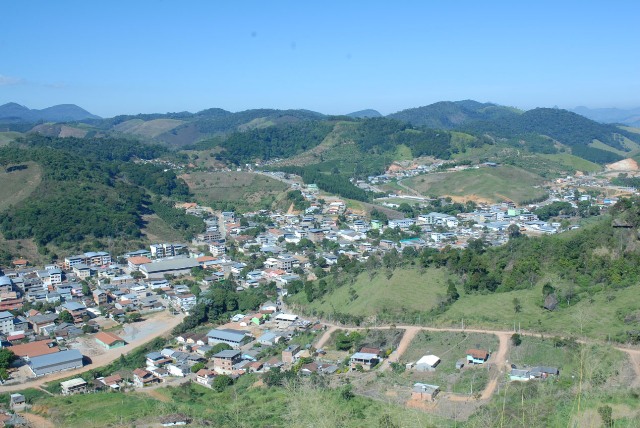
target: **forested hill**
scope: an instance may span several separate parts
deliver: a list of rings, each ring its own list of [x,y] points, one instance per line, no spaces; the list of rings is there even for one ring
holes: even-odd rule
[[[410,123],[415,126],[423,126],[438,129],[455,129],[467,123],[477,121],[498,121],[502,119],[514,117],[522,113],[520,110],[490,103],[481,103],[471,100],[453,102],[449,101],[444,101],[421,107],[408,109],[388,115],[387,117]]]
[[[596,139],[611,148],[623,151],[630,151],[624,144],[625,137],[634,142],[640,143],[640,134],[635,134],[612,125],[598,123],[575,113],[560,109],[538,108],[526,112],[521,115],[514,116],[500,120],[473,122],[460,127],[464,131],[476,134],[489,134],[501,138],[511,138],[534,134],[547,136],[560,143],[569,146],[574,154],[596,163],[604,163],[613,162],[623,158],[615,153],[588,146]]]
[[[0,213],[0,230],[6,239],[32,239],[45,251],[48,243],[64,248],[99,248],[102,244],[97,240],[114,238],[130,244],[141,238],[144,225],[143,215],[154,213],[174,228],[184,232],[185,237],[202,230],[204,224],[194,217],[187,216],[172,207],[171,199],[185,200],[190,198],[188,186],[171,171],[150,163],[133,162],[138,159],[154,159],[167,153],[167,148],[146,145],[124,139],[105,138],[99,139],[49,138],[36,135],[31,135],[0,149],[0,166],[4,167],[32,162],[39,164],[43,172],[42,181],[31,195]]]

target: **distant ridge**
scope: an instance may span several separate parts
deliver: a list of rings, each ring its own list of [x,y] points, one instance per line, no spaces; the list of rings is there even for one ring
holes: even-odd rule
[[[490,121],[517,116],[522,113],[520,110],[491,103],[482,103],[471,100],[465,100],[461,101],[445,101],[439,102],[425,106],[403,110],[399,112],[388,115],[387,117],[410,123],[415,126],[425,126],[437,129],[453,129],[470,122],[479,121]]]
[[[86,110],[74,104],[64,104],[48,107],[40,110],[36,109],[31,109],[16,103],[11,102],[0,106],[0,121],[5,122],[36,122],[40,121],[55,122],[66,122],[83,120],[88,119],[100,119],[100,117],[92,114]]]
[[[595,121],[603,123],[618,123],[636,127],[640,127],[640,107],[629,109],[607,108],[600,108],[592,109],[582,106],[580,106],[570,110],[576,113]]]
[[[382,117],[382,114],[376,110],[370,109],[364,109],[366,110],[362,110],[350,113],[345,116],[347,116],[355,118],[367,118]]]

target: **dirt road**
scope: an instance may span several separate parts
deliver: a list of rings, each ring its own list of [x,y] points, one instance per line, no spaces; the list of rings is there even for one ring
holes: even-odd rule
[[[92,363],[80,369],[61,372],[35,379],[31,379],[22,383],[0,386],[0,393],[15,391],[27,388],[36,388],[41,386],[54,380],[61,379],[80,374],[94,368],[106,365],[119,358],[121,354],[125,354],[155,338],[167,334],[176,326],[180,323],[185,316],[184,314],[173,316],[168,311],[164,311],[150,316],[146,322],[153,322],[158,323],[158,328],[150,334],[145,336],[140,336],[123,347],[109,350],[102,354],[92,358]]]

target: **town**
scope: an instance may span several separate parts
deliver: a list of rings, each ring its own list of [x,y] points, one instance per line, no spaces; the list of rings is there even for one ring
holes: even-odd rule
[[[435,372],[442,359],[419,349],[415,361],[407,361],[398,350],[411,346],[411,335],[404,334],[406,343],[384,348],[386,341],[370,341],[357,348],[323,349],[323,344],[341,330],[325,321],[293,314],[286,306],[289,289],[304,281],[315,280],[350,259],[365,263],[369,255],[425,249],[464,248],[475,239],[497,247],[517,234],[542,235],[578,228],[574,216],[564,214],[562,223],[539,220],[535,210],[560,202],[577,209],[577,202],[587,202],[597,212],[618,200],[578,191],[590,183],[570,177],[552,183],[547,201],[519,207],[512,202],[465,204],[463,212],[452,213],[450,198],[433,199],[391,194],[381,202],[400,211],[376,210],[369,216],[355,212],[341,199],[320,193],[316,185],[306,185],[287,176],[300,210],[286,213],[265,210],[249,213],[221,212],[193,203],[180,203],[175,206],[203,220],[207,229],[190,242],[153,244],[146,248],[115,255],[102,251],[74,254],[44,266],[31,266],[28,260],[19,259],[1,270],[0,319],[3,346],[17,358],[3,377],[4,388],[20,389],[36,381],[63,378],[112,361],[141,344],[168,333],[194,309],[201,293],[230,283],[237,294],[263,289],[266,299],[251,311],[233,313],[227,322],[206,331],[199,329],[173,335],[166,345],[145,354],[143,364],[128,373],[108,373],[93,380],[77,377],[59,382],[60,394],[72,394],[102,389],[141,388],[189,379],[208,388],[220,388],[243,374],[293,371],[301,375],[328,375],[351,372],[355,375],[377,369]],[[496,367],[504,364],[504,349],[497,359],[490,349],[463,349],[451,362],[457,371],[493,361],[492,377],[497,376]],[[525,380],[559,376],[558,368],[544,366],[519,368],[512,366],[510,380]],[[406,403],[433,402],[440,391],[439,385],[415,381]],[[24,397],[12,396],[12,406],[24,404]],[[415,218],[396,215],[404,210],[415,214]],[[505,348],[508,337],[500,337],[500,347]],[[423,210],[439,206],[443,212]],[[283,179],[282,173],[264,173]],[[372,184],[389,177],[375,177]]]

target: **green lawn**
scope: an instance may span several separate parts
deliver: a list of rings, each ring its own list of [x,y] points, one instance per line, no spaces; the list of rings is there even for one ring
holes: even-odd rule
[[[424,195],[451,196],[472,199],[481,199],[495,202],[508,199],[516,202],[520,202],[540,197],[545,194],[544,189],[535,187],[542,185],[544,181],[542,177],[517,167],[506,165],[494,168],[487,168],[469,169],[462,171],[421,175],[404,181],[403,183]]]
[[[416,268],[395,269],[392,277],[388,279],[384,271],[380,271],[372,278],[366,273],[361,274],[353,285],[343,285],[308,304],[304,293],[300,293],[293,297],[294,303],[304,304],[308,311],[318,311],[329,315],[335,312],[364,316],[378,315],[383,317],[385,313],[394,314],[418,311],[427,312],[435,306],[439,295],[446,295],[446,280],[448,276],[445,270],[432,268],[427,269],[423,272]],[[332,280],[328,276],[327,281]]]

